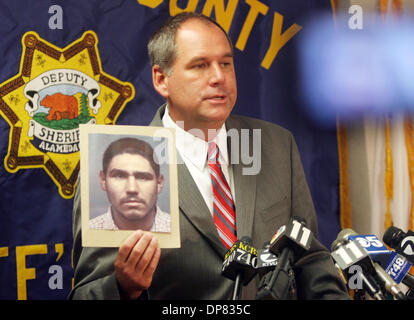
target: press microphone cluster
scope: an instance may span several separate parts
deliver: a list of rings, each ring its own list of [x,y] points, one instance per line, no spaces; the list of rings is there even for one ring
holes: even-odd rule
[[[414,233],[410,230],[406,233],[395,227],[391,227],[384,233],[383,244],[376,235],[360,235],[351,229],[345,229],[339,232],[337,238],[331,245],[331,255],[344,281],[356,294],[354,299],[365,299],[365,294],[376,300],[394,299],[399,300],[414,299],[414,276],[409,273],[414,257]],[[264,244],[263,249],[258,250],[252,246],[252,240],[248,237],[244,237],[234,243],[225,256],[222,268],[222,275],[234,281],[233,300],[240,299],[242,287],[247,285],[257,273],[261,277],[256,297],[257,300],[275,300],[286,299],[291,291],[295,289],[294,263],[304,255],[309,250],[314,234],[306,227],[306,223],[301,217],[293,217],[290,221],[276,232],[271,241]],[[397,284],[404,283],[410,289],[404,294]],[[384,243],[395,250],[389,250]]]
[[[235,281],[232,297],[233,300],[240,299],[242,286],[247,285],[257,273],[261,278],[256,299],[285,299],[294,282],[294,277],[292,269],[292,264],[309,249],[312,238],[312,232],[305,227],[305,221],[301,218],[297,217],[293,217],[288,224],[281,227],[269,243],[265,243],[263,249],[256,250],[251,244],[251,238],[245,237],[236,241],[226,254],[222,267],[222,275],[234,281]]]
[[[404,300],[408,298],[400,289],[397,284],[401,282],[408,283],[406,279],[412,276],[408,274],[411,264],[406,259],[397,253],[388,249],[375,235],[360,235],[351,229],[344,229],[338,234],[337,239],[331,244],[332,256],[336,263],[337,268],[341,270],[343,276],[351,289],[356,289],[356,292],[367,292],[373,299],[382,300],[386,299],[385,293],[389,294],[394,298],[398,300]]]

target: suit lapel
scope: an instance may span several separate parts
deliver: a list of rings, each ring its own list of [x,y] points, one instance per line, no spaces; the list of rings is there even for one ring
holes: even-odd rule
[[[233,166],[233,171],[234,183],[236,198],[235,207],[236,205],[236,214],[237,236],[238,240],[244,236],[252,237],[252,232],[254,213],[255,206],[256,186],[256,175],[243,175],[242,170],[243,166],[239,164]]]
[[[179,205],[180,209],[192,225],[202,234],[203,234],[218,254],[223,257],[227,251],[227,250],[219,238],[217,230],[210,212],[189,171],[178,153],[177,154],[178,163],[177,168],[178,177]],[[150,124],[152,126],[163,126],[162,120],[162,116],[165,110],[165,105],[162,105],[157,112],[153,120]]]
[[[210,212],[205,202],[185,164],[179,164],[178,167],[179,187],[178,185],[179,193],[179,205],[182,212],[187,217],[191,224],[203,234],[214,248],[220,256],[224,256],[227,250],[219,238],[217,230]]]
[[[245,147],[247,146],[242,146],[240,130],[240,125],[238,121],[236,121],[230,117],[226,122],[226,130],[235,129],[239,132],[239,139],[237,139],[238,147],[233,149],[239,150],[237,157],[231,154],[231,138],[228,139],[228,144],[229,160],[232,165],[234,183],[235,193],[236,218],[237,232],[237,238],[239,239],[245,236],[251,237],[254,217],[256,194],[256,179],[257,175],[247,175],[243,174],[243,168],[244,166],[241,162],[241,148]],[[252,140],[250,136],[249,145],[249,152],[252,147]]]

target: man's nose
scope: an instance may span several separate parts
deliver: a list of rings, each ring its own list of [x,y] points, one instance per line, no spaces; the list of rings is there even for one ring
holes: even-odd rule
[[[224,71],[219,63],[212,63],[210,67],[210,84],[212,85],[222,84],[225,78]]]
[[[129,176],[126,182],[126,191],[130,193],[138,193],[139,189],[138,185],[137,180],[134,176]]]

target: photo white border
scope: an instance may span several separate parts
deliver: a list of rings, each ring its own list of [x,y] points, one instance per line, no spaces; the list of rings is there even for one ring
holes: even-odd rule
[[[80,134],[80,168],[81,190],[81,210],[82,232],[82,246],[87,247],[118,247],[136,230],[94,230],[89,227],[90,194],[89,173],[89,135],[94,134],[105,134],[138,136],[157,137],[166,138],[168,146],[168,164],[169,172],[171,229],[169,233],[151,232],[157,239],[160,248],[179,248],[181,243],[180,238],[179,215],[178,187],[177,168],[177,161],[175,143],[175,132],[173,129],[161,127],[143,126],[109,125],[96,125],[79,124]]]

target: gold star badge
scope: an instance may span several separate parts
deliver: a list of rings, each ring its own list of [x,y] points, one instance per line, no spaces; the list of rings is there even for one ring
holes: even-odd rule
[[[64,198],[73,198],[79,168],[79,124],[114,124],[125,106],[134,97],[135,91],[133,85],[128,82],[123,82],[103,72],[97,47],[98,37],[93,31],[86,31],[81,38],[61,49],[39,37],[37,33],[31,31],[24,34],[22,38],[23,49],[19,74],[0,84],[0,113],[10,126],[10,135],[8,153],[4,160],[4,164],[7,171],[14,173],[21,169],[43,168],[58,186],[60,195]]]

